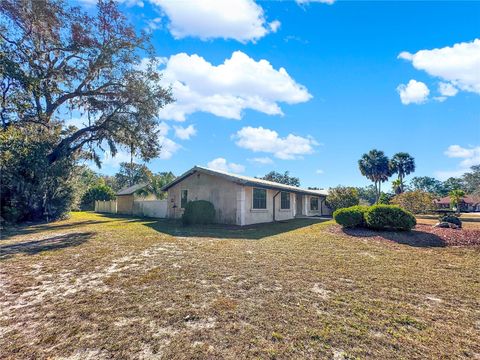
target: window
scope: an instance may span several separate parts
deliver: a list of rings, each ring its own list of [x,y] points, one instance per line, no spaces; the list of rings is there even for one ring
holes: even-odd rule
[[[290,209],[290,193],[286,192],[281,192],[281,209]]]
[[[311,197],[310,200],[310,210],[315,211],[319,210],[318,209],[318,197]]]
[[[265,189],[261,189],[255,188],[253,190],[253,209],[265,209],[267,208],[266,195],[267,193]]]
[[[185,208],[188,201],[188,190],[181,190],[181,208]]]

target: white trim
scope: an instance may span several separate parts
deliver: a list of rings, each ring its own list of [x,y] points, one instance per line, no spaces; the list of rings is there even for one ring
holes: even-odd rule
[[[237,193],[237,225],[241,225],[241,226],[245,225],[246,201],[246,196],[245,187],[241,186],[239,191]]]

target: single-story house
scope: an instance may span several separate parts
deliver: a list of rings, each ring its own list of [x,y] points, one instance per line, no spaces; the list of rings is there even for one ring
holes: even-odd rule
[[[460,207],[460,211],[465,212],[480,212],[480,198],[472,195],[467,195],[463,197],[459,207]],[[450,209],[451,200],[449,196],[436,200],[434,201],[439,209]]]
[[[130,214],[130,215],[134,213],[134,200],[154,200],[157,198],[153,195],[139,195],[138,191],[146,187],[149,184],[143,183],[139,183],[141,184],[136,184],[132,186],[122,189],[116,193],[117,209],[117,214]]]
[[[216,211],[216,223],[245,225],[291,219],[297,217],[328,216],[333,213],[325,204],[327,190],[311,190],[250,177],[238,175],[202,167],[195,166],[161,189],[168,192],[167,218],[180,218],[188,201],[197,200],[205,200],[212,203]]]

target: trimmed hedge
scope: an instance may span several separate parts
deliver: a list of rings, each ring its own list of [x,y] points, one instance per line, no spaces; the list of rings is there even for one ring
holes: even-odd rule
[[[364,213],[368,210],[368,206],[357,206],[359,205],[350,207],[338,209],[333,213],[333,217],[336,222],[344,227],[350,228],[364,226],[365,224],[364,217]]]
[[[365,219],[366,225],[370,228],[378,230],[402,230],[407,231],[412,229],[416,224],[416,220],[413,214],[395,205],[373,205],[365,213]]]
[[[215,210],[213,204],[207,201],[203,200],[197,200],[195,201],[189,201],[186,206],[184,212],[182,216],[182,222],[184,225],[199,224],[209,224],[214,222],[215,216]]]

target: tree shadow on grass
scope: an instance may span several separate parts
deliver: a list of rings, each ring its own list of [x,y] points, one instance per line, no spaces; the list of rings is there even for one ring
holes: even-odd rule
[[[48,223],[44,222],[40,223],[25,223],[20,226],[16,227],[8,228],[1,231],[0,236],[0,240],[6,240],[14,236],[22,235],[35,234],[43,231],[50,230],[64,230],[74,228],[80,226],[92,225],[96,224],[105,223],[109,220],[83,220],[85,221],[65,222],[60,222],[56,223],[54,222]]]
[[[84,243],[96,233],[93,232],[84,232],[80,233],[71,233],[48,237],[40,240],[36,240],[4,245],[0,245],[0,261],[5,260],[19,254],[34,255],[42,252],[63,249],[65,248],[78,246]]]
[[[342,233],[353,237],[364,238],[370,238],[393,241],[394,242],[415,247],[446,247],[447,245],[444,239],[435,234],[419,230],[403,231],[379,231],[363,228],[344,228],[338,227]]]
[[[124,218],[131,222],[138,222],[153,229],[157,232],[179,237],[199,237],[212,238],[235,239],[249,239],[256,240],[275,235],[295,230],[301,228],[328,221],[328,218],[308,218],[294,219],[272,223],[266,223],[243,226],[218,224],[183,226],[180,220],[166,219],[140,218],[134,218],[110,214],[105,216],[111,218]]]

